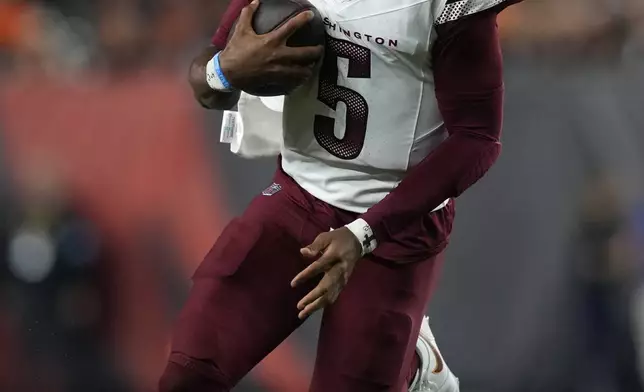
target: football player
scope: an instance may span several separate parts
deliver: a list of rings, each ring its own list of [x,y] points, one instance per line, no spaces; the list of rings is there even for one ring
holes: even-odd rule
[[[170,359],[159,384],[162,392],[229,392],[241,378],[297,328],[313,312],[324,309],[311,392],[403,391],[458,392],[458,383],[440,355],[424,314],[454,220],[454,200],[485,174],[499,156],[503,97],[502,62],[496,19],[502,9],[521,0],[310,0],[323,16],[327,32],[326,47],[287,48],[286,39],[313,16],[309,12],[298,15],[273,32],[258,37],[250,25],[258,2],[232,0],[210,47],[194,60],[189,77],[198,101],[207,108],[228,109],[234,106],[242,91],[269,80],[301,86],[286,97],[283,109],[283,145],[272,185],[254,199],[243,215],[230,222],[194,275],[194,285],[176,327]]]

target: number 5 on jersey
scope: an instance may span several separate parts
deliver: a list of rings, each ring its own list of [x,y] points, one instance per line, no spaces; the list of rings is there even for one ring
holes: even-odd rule
[[[317,141],[322,147],[335,157],[345,160],[351,160],[357,158],[363,149],[367,128],[369,108],[365,98],[355,91],[338,85],[338,58],[348,59],[348,78],[371,78],[371,53],[369,49],[349,41],[342,40],[327,36],[326,54],[320,71],[318,100],[333,110],[337,110],[337,104],[342,101],[346,107],[346,121],[344,135],[342,139],[335,137],[335,118],[320,115],[316,115],[314,125],[314,134]]]

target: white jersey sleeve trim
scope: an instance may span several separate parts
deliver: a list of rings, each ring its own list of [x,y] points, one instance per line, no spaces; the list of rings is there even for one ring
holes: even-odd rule
[[[492,8],[504,2],[506,0],[444,0],[443,3],[445,3],[443,7],[437,15],[435,24],[442,24],[454,21],[466,16]]]
[[[435,0],[433,4],[433,24],[438,24],[438,21],[441,16],[444,13],[447,3],[450,0]]]

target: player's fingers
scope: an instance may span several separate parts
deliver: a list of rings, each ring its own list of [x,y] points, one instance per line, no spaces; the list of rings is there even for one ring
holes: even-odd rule
[[[312,263],[305,269],[301,272],[293,279],[291,283],[292,287],[295,287],[302,283],[330,270],[339,260],[338,256],[331,250],[326,251],[319,259]]]
[[[324,233],[317,236],[315,240],[309,245],[301,249],[300,251],[303,256],[311,258],[319,256],[330,244],[331,239],[328,233]]]
[[[302,320],[304,320],[317,311],[323,309],[327,304],[328,303],[325,297],[321,297],[312,303],[308,305],[299,313],[298,317]]]
[[[292,287],[296,287],[302,283],[311,279],[314,277],[323,273],[327,267],[320,263],[314,262],[301,272],[292,280],[291,285]]]
[[[314,64],[318,62],[322,56],[325,48],[321,45],[316,46],[302,47],[290,47],[286,46],[282,47],[278,53],[279,60],[297,64]]]
[[[311,11],[307,11],[301,13],[294,17],[290,19],[280,27],[269,34],[269,39],[274,40],[281,42],[285,42],[289,38],[299,29],[305,25],[311,20],[312,20],[315,14]]]
[[[317,265],[316,268],[321,270],[322,272],[326,272],[341,260],[339,256],[335,250],[335,247],[329,244],[323,252],[320,258],[313,263]]]
[[[297,305],[297,309],[301,311],[307,306],[326,294],[328,290],[326,283],[321,282],[316,287],[303,298],[299,301]]]
[[[243,8],[238,19],[236,26],[241,29],[245,31],[249,31],[254,33],[252,26],[252,20],[255,13],[259,4],[259,0],[253,0],[249,5]]]

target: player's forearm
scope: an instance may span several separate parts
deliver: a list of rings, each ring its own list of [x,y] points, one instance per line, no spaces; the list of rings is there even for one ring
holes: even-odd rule
[[[239,91],[233,92],[219,92],[212,89],[207,82],[206,77],[206,66],[216,53],[225,48],[236,21],[240,15],[242,9],[251,2],[248,0],[229,0],[228,6],[222,17],[219,25],[214,35],[211,40],[212,46],[204,50],[202,54],[196,58],[191,67],[191,75],[190,79],[196,99],[205,107],[211,109],[227,110],[236,105],[240,95]]]
[[[191,86],[196,100],[204,107],[208,109],[228,110],[235,106],[241,94],[237,91],[229,92],[214,90],[208,83],[206,79],[206,67],[208,63],[219,50],[215,46],[210,46],[202,51],[194,60],[190,67],[189,80]]]
[[[379,243],[385,241],[432,211],[447,199],[457,197],[480,179],[492,166],[501,152],[501,145],[499,141],[476,133],[463,132],[452,135],[418,165],[412,169],[399,185],[387,197],[367,211],[362,217],[370,227]]]
[[[450,136],[419,164],[410,170],[404,179],[390,194],[364,214],[362,218],[369,225],[361,227],[363,231],[372,231],[378,243],[384,241],[432,211],[447,199],[457,197],[484,175],[498,158],[501,148],[499,141],[502,127],[503,109],[503,93],[502,60],[496,20],[497,10],[493,9],[458,21],[437,25],[438,39],[433,49],[433,67],[437,101],[446,127]]]
[[[236,105],[240,95],[240,91],[229,92],[215,91],[208,83],[206,79],[206,67],[209,61],[214,57],[216,53],[226,47],[228,39],[233,27],[243,8],[249,4],[250,0],[230,0],[229,4],[212,39],[212,45],[204,50],[193,62],[190,68],[189,79],[196,99],[204,108],[211,109],[228,110]]]

